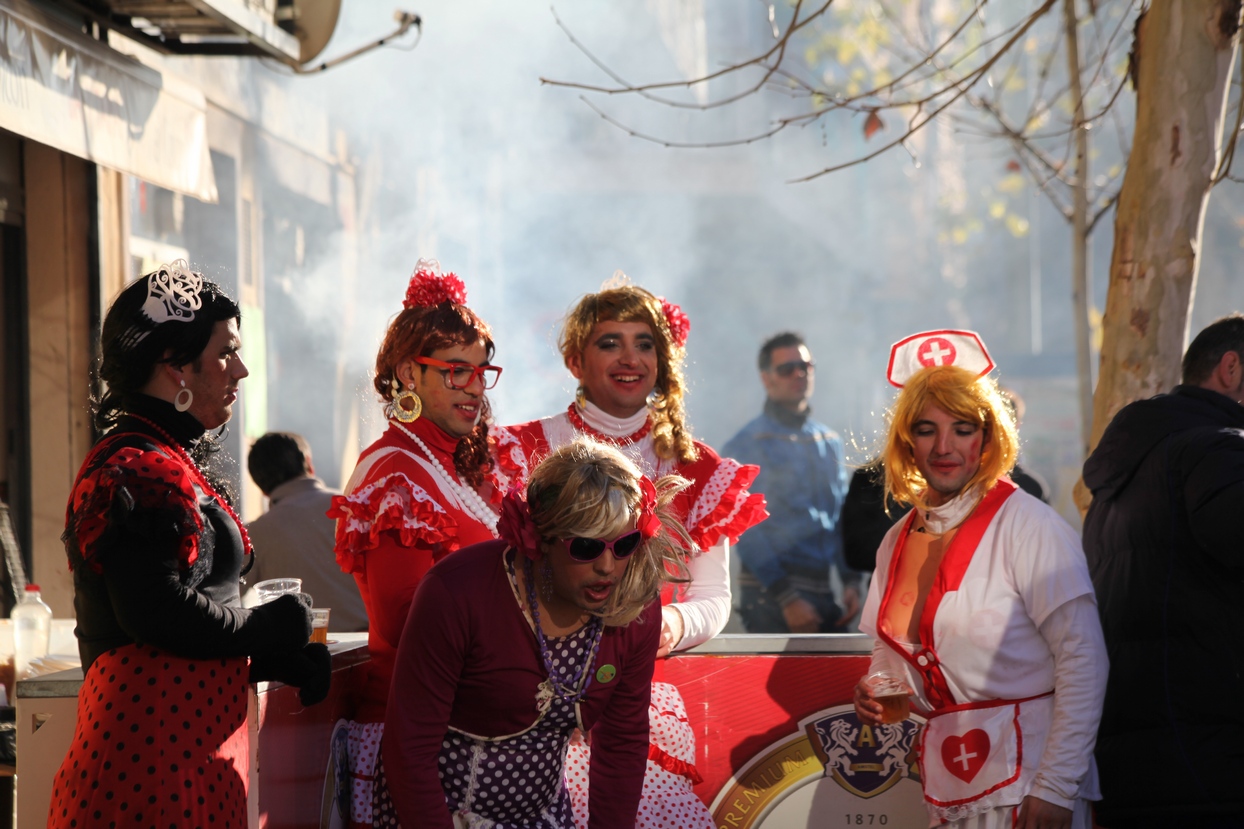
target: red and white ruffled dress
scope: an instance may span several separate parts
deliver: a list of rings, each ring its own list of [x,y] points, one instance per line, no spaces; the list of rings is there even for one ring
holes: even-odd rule
[[[350,731],[349,752],[353,789],[351,826],[372,826],[375,776],[396,650],[416,588],[433,564],[460,548],[495,538],[496,514],[491,513],[491,499],[473,498],[468,485],[458,479],[452,460],[458,441],[424,418],[407,425],[392,423],[380,439],[364,450],[343,495],[335,497],[328,515],[337,519],[335,551],[340,567],[355,577],[368,613],[370,662]]]
[[[719,456],[707,445],[697,442],[698,458],[688,463],[658,458],[651,438],[646,408],[625,421],[613,418],[589,402],[583,408],[575,404],[565,413],[494,431],[498,475],[504,486],[525,481],[529,472],[547,453],[582,434],[614,444],[651,478],[677,473],[693,483],[676,498],[675,507],[700,551],[687,562],[692,580],[663,595],[663,614],[677,613],[682,617],[684,635],[676,650],[685,650],[710,639],[722,630],[731,612],[728,548],[743,532],[767,517],[763,495],[746,490],[760,469]],[[695,767],[695,740],[681,696],[675,686],[659,681],[661,672],[658,662],[650,705],[650,751],[636,827],[714,827],[709,811],[692,789],[701,779]],[[586,829],[588,822],[588,768],[591,749],[583,742],[573,742],[566,759],[566,778],[578,828]]]

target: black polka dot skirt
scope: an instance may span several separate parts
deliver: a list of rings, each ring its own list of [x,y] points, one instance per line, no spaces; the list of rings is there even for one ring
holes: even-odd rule
[[[88,670],[79,694],[75,733],[71,747],[55,777],[48,824],[49,829],[85,827],[213,827],[246,829],[249,743],[246,724],[248,660],[244,657],[208,660],[183,659],[148,646],[130,645],[101,654]]]

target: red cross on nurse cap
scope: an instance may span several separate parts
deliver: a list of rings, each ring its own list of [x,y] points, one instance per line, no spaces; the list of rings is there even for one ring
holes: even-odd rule
[[[952,365],[976,373],[978,377],[988,374],[995,366],[979,335],[974,331],[946,329],[921,332],[908,336],[892,345],[887,373],[888,382],[901,389],[909,379],[924,368],[945,365]]]

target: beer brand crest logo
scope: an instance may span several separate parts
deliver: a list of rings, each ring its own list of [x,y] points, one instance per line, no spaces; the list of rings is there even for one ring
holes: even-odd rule
[[[846,710],[809,722],[804,725],[811,745],[824,766],[825,774],[849,792],[863,798],[869,798],[888,790],[904,777],[919,781],[919,770],[915,741],[920,729],[919,723],[911,719],[892,725],[872,726],[861,723],[853,710]]]

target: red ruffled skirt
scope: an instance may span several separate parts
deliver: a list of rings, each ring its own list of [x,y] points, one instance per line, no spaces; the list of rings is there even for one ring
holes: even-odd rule
[[[245,657],[200,660],[177,657],[158,649],[134,644],[112,650],[98,657],[88,670],[79,694],[76,726],[72,744],[55,778],[48,824],[49,829],[139,825],[213,827],[246,829],[249,747],[247,727],[248,661]]]

